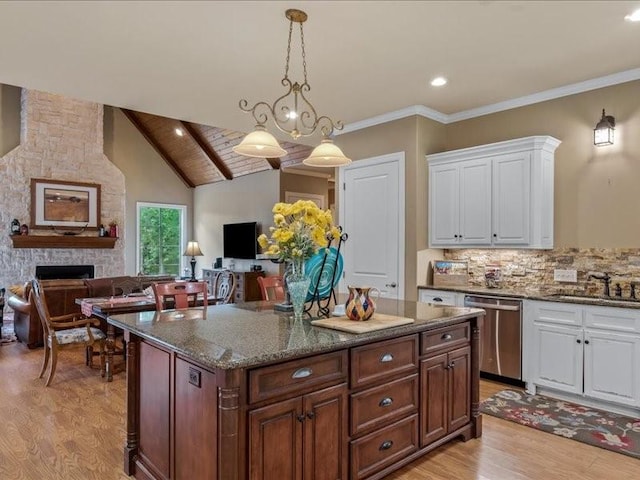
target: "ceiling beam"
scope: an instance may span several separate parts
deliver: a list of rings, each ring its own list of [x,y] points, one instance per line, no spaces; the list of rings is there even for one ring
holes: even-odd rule
[[[183,121],[180,121],[180,123],[204,153],[224,177],[226,180],[233,180],[233,174],[217,153],[196,129],[192,123]]]
[[[136,112],[127,109],[121,108],[121,110],[125,115],[138,130],[159,155],[165,160],[184,183],[191,188],[195,188],[195,184],[189,180],[168,153],[153,137],[149,131],[136,115]]]
[[[264,159],[268,162],[272,169],[277,170],[281,169],[280,168],[280,165],[281,163],[279,158],[266,158]]]

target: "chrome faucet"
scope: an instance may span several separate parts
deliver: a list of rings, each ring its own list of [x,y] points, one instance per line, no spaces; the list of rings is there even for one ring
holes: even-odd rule
[[[606,272],[588,272],[588,280],[593,279],[601,280],[604,285],[604,296],[609,298],[610,294],[610,285],[611,279],[610,275]]]

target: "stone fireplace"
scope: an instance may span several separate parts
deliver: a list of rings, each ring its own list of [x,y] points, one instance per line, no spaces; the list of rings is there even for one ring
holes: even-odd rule
[[[120,238],[112,248],[14,248],[9,236],[11,220],[15,218],[22,224],[30,224],[30,180],[36,178],[93,183],[101,184],[101,203],[100,222],[106,224],[113,220],[124,226],[125,204],[125,175],[103,154],[103,105],[32,90],[23,89],[21,97],[21,126],[20,145],[0,159],[0,180],[2,184],[0,191],[0,235],[0,287],[23,283],[35,277],[36,265],[60,266],[93,265],[96,277],[123,275],[124,271],[124,244],[126,233],[121,227]],[[57,235],[50,230],[39,230],[31,229],[28,235]],[[79,236],[97,236],[97,231],[82,232]]]

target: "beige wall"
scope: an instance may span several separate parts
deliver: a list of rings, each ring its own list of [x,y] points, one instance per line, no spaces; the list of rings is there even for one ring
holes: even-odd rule
[[[280,177],[280,201],[285,201],[285,192],[290,191],[288,192],[308,193],[318,195],[322,195],[324,198],[324,208],[329,209],[328,184],[328,179],[316,177],[287,173],[281,170]]]
[[[20,114],[21,88],[5,85],[0,85],[0,158],[20,144]]]
[[[614,248],[637,247],[640,243],[640,223],[637,219],[640,203],[638,188],[640,184],[640,81],[635,81],[477,118],[448,125],[446,129],[446,150],[455,149],[532,135],[551,135],[562,141],[555,154],[555,247],[600,248]],[[615,145],[607,147],[594,147],[593,142],[593,129],[600,117],[602,109],[616,118]]]
[[[216,257],[223,257],[223,236],[222,225],[228,223],[248,222],[257,221],[260,225],[263,233],[268,233],[273,223],[272,207],[280,199],[280,172],[276,170],[269,170],[261,172],[239,177],[229,181],[220,182],[196,187],[194,194],[194,217],[196,221],[194,228],[194,237],[199,243],[203,252],[204,257],[198,257],[197,272],[202,268],[210,268]],[[278,273],[278,266],[269,261],[235,260],[235,270],[249,270],[250,264],[257,263],[262,266],[266,272]],[[223,266],[229,266],[230,260],[224,259]]]
[[[444,130],[445,126],[431,120],[414,116],[338,136],[336,143],[346,154],[355,161],[396,152],[405,152],[405,177],[406,181],[405,200],[405,298],[412,300],[417,299],[416,280],[416,257],[418,248],[425,248],[427,237],[426,169],[424,154],[428,148],[438,148],[444,145],[445,134]],[[338,188],[336,194],[338,203],[340,189]],[[335,184],[340,185],[339,181]]]
[[[193,237],[193,213],[194,209],[193,190],[180,179],[144,138],[119,109],[105,106],[104,131],[104,149],[107,156],[125,175],[125,228],[128,233],[125,248],[125,273],[129,275],[137,274],[136,263],[136,208],[137,202],[154,202],[168,204],[187,205],[187,241]]]

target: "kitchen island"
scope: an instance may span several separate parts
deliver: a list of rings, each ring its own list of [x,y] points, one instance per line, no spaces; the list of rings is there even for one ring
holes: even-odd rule
[[[416,319],[414,323],[358,335],[312,326],[309,319],[295,322],[289,315],[274,313],[272,304],[261,302],[162,312],[144,312],[110,316],[108,322],[124,330],[127,343],[127,433],[123,470],[138,479],[220,479],[225,480],[344,479],[378,479],[458,436],[465,440],[481,436],[482,426],[479,410],[479,340],[484,311],[479,309],[439,307],[413,302],[380,300],[377,312]]]

